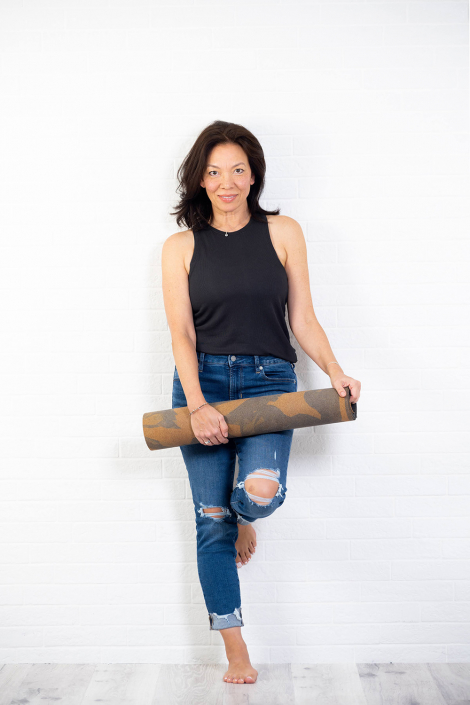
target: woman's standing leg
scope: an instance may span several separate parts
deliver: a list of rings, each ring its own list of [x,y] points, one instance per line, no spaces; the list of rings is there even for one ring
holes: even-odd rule
[[[237,553],[235,543],[238,535],[237,516],[230,506],[236,460],[236,447],[232,438],[228,443],[210,447],[198,443],[180,447],[188,472],[196,515],[198,572],[208,613],[211,630],[219,630],[223,637],[229,666],[224,676],[224,681],[238,683],[255,683],[258,673],[251,665],[246,644],[240,631],[243,625],[239,577],[235,561]],[[230,399],[234,392],[227,356],[209,356],[199,353],[199,377],[203,394],[208,403]],[[175,367],[172,400],[172,408],[187,406],[186,398]]]
[[[233,439],[235,443],[239,459],[239,473],[238,480],[230,499],[230,506],[235,511],[239,524],[250,524],[258,518],[269,516],[285,501],[287,489],[286,485],[287,469],[294,430],[287,430],[280,432]],[[292,364],[274,357],[242,356],[233,355],[234,364],[239,365],[236,389],[239,398],[289,393],[297,391],[297,378]],[[247,646],[241,635],[241,629],[234,628],[222,631],[229,664],[224,680],[235,683],[254,682],[257,675],[250,662]]]
[[[200,582],[209,616],[210,629],[223,629],[233,626],[243,626],[240,586],[236,561],[237,552],[235,546],[238,534],[237,519],[230,505],[236,459],[236,450],[233,441],[229,443],[208,448],[198,445],[181,446],[181,450],[188,472],[196,518],[197,544],[197,565]]]

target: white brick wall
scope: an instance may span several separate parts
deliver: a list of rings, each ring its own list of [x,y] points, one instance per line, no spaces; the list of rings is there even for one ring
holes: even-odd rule
[[[142,438],[142,413],[171,405],[173,360],[160,283],[160,245],[178,227],[168,213],[175,206],[176,170],[200,130],[216,118],[241,122],[259,136],[269,166],[263,204],[298,219],[307,238],[312,295],[316,312],[345,371],[363,382],[357,422],[296,431],[289,470],[289,502],[258,527],[257,556],[241,572],[246,637],[253,661],[462,661],[470,658],[470,567],[469,342],[468,2],[456,0],[360,2],[257,2],[215,5],[198,0],[94,2],[78,0],[4,0],[0,3],[1,277],[1,346],[0,655],[1,662],[186,662],[225,660],[221,636],[210,631],[196,568],[194,513],[181,451],[149,452]],[[329,386],[329,380],[297,345],[299,390]]]

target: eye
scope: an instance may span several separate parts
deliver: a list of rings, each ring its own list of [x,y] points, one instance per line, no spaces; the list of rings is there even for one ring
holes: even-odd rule
[[[219,173],[215,170],[212,170],[207,173],[210,175]],[[237,171],[243,172],[244,170],[243,168],[239,167],[234,170]]]

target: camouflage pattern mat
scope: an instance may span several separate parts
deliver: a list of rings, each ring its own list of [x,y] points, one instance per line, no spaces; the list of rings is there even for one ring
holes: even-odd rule
[[[229,429],[228,438],[242,437],[286,430],[355,420],[357,416],[357,404],[351,403],[349,387],[345,387],[346,396],[341,398],[336,389],[332,388],[276,394],[211,403],[224,417]],[[143,430],[146,443],[150,451],[199,443],[192,430],[188,406],[143,414]]]

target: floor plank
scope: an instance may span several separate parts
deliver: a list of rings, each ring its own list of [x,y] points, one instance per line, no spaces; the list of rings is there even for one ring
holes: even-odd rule
[[[82,701],[80,701],[80,705],[94,705],[98,702],[108,703],[114,705],[150,705],[155,695],[158,680],[161,670],[166,666],[159,664],[128,664],[118,663],[116,664],[97,664],[90,682]]]
[[[448,705],[470,705],[470,664],[464,663],[438,663],[427,665],[440,691]]]
[[[48,663],[44,664],[30,664],[27,673],[7,705],[43,705],[47,703],[62,701],[68,705],[81,705],[86,691],[95,671],[95,664],[69,664]],[[19,668],[25,664],[18,664]]]
[[[447,705],[429,669],[426,664],[407,664],[358,664],[357,666],[366,700],[367,705]]]
[[[10,705],[13,699],[16,695],[27,674],[33,666],[29,663],[17,664],[6,663],[8,664],[2,664],[0,668],[0,705]]]
[[[197,705],[221,705],[223,701],[223,690],[224,682],[222,678],[225,671],[221,665],[215,664],[165,664],[160,671],[153,700],[149,705]]]
[[[295,693],[295,705],[311,705],[315,703],[323,705],[367,705],[357,669],[356,664],[348,664],[332,663],[330,664],[292,664],[291,668],[293,676]]]
[[[258,681],[253,684],[235,684],[223,682],[223,675],[227,669],[227,665],[183,665],[165,666],[160,675],[157,685],[157,693],[152,705],[218,705],[297,705],[294,694],[290,664],[255,664],[254,665],[258,672]]]

